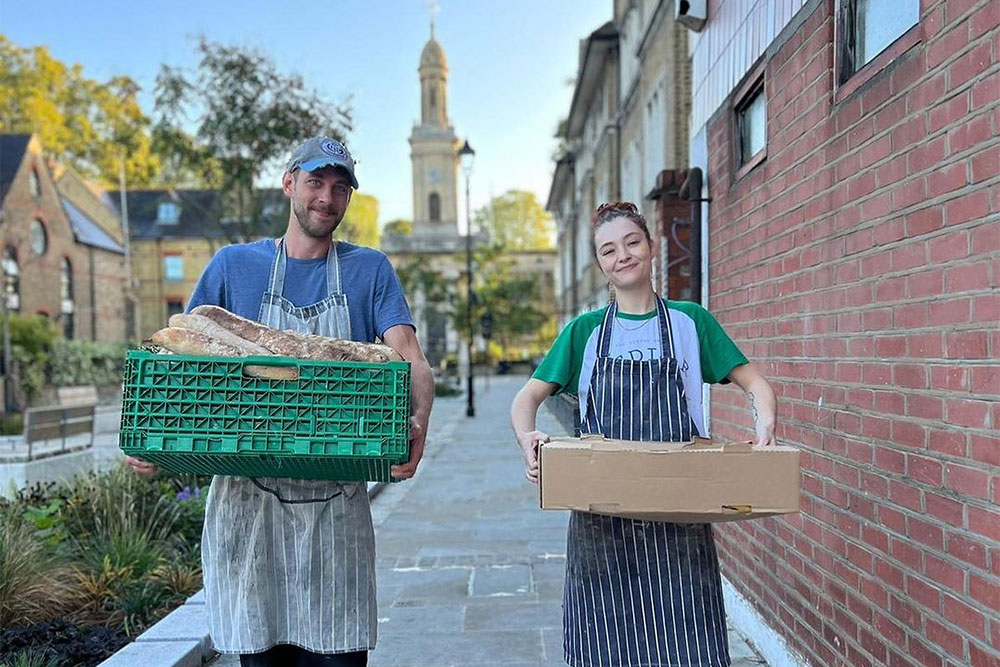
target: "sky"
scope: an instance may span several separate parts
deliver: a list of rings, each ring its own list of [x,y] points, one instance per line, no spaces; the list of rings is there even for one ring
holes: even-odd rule
[[[396,218],[412,218],[412,182],[408,138],[420,112],[418,67],[420,52],[430,36],[430,10],[427,0],[220,1],[216,0],[153,2],[149,0],[49,0],[40,12],[37,3],[0,0],[0,32],[20,47],[47,45],[54,56],[68,64],[79,63],[87,77],[102,81],[119,74],[130,76],[144,89],[139,102],[151,114],[153,81],[162,63],[193,69],[197,63],[195,48],[198,35],[219,43],[251,47],[271,57],[285,74],[301,74],[309,86],[331,101],[352,98],[355,128],[346,141],[357,160],[360,190],[379,199],[381,224]],[[435,16],[436,34],[449,63],[448,113],[459,139],[468,139],[476,154],[470,185],[472,210],[511,189],[530,190],[545,204],[551,179],[555,128],[569,110],[578,63],[579,41],[612,17],[612,0],[439,0]],[[459,226],[464,228],[464,182],[460,170]]]

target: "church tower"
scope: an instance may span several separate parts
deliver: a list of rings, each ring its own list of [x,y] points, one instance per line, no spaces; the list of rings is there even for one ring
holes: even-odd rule
[[[448,65],[443,49],[436,39],[432,20],[430,38],[422,50],[418,69],[421,89],[421,121],[413,127],[410,138],[413,185],[413,237],[454,238],[458,236],[457,219],[457,180],[458,162],[457,153],[459,142],[447,116],[447,87]]]

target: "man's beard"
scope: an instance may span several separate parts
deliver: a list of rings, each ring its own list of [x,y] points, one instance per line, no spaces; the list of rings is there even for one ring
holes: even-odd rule
[[[307,236],[318,239],[328,238],[339,225],[342,220],[343,216],[331,218],[330,222],[324,222],[312,220],[309,216],[310,211],[307,206],[298,204],[293,204],[293,210],[300,227]]]

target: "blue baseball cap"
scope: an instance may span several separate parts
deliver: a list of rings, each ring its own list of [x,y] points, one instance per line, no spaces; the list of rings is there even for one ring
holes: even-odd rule
[[[349,151],[340,141],[326,137],[314,137],[301,144],[293,153],[286,167],[286,171],[291,172],[300,169],[311,172],[326,166],[333,166],[343,168],[348,174],[353,188],[358,190],[358,183],[354,170],[356,163]]]

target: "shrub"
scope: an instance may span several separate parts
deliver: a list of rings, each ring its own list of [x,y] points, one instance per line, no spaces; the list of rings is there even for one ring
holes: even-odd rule
[[[459,389],[446,382],[435,382],[435,397],[451,397],[459,395],[463,392]]]
[[[67,386],[88,384],[101,385],[113,384],[121,381],[124,358],[127,347],[126,343],[98,343],[82,340],[58,340],[52,345],[48,362],[48,376],[51,383],[57,386]]]
[[[19,413],[0,414],[0,435],[17,435],[23,433],[24,429],[24,422],[23,415]]]
[[[16,506],[6,506],[0,514],[0,628],[15,623],[29,623],[56,617],[71,609],[79,599],[79,592],[72,569],[67,562],[64,554],[52,548],[36,534],[35,527],[18,516]]]

